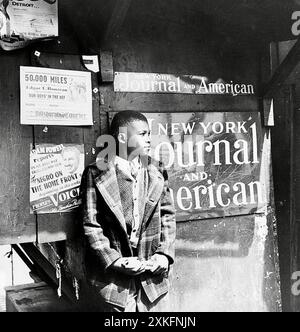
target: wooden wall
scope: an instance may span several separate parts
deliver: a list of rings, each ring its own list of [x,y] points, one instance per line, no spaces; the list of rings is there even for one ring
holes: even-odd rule
[[[76,230],[73,226],[74,215],[49,216],[36,218],[29,215],[29,144],[33,142],[66,143],[85,143],[89,154],[99,132],[96,128],[101,128],[101,135],[107,130],[107,113],[130,109],[143,112],[152,111],[162,112],[193,111],[205,112],[224,111],[246,112],[259,110],[258,97],[247,97],[172,95],[129,93],[114,93],[112,84],[100,84],[100,95],[94,99],[95,128],[86,129],[60,128],[50,128],[46,135],[40,127],[19,126],[19,107],[18,66],[30,63],[30,51],[26,50],[15,54],[0,54],[0,81],[1,93],[0,98],[1,116],[1,164],[0,181],[6,185],[0,188],[1,209],[0,243],[23,242],[48,242],[69,239],[66,248],[66,259],[71,270],[80,277],[82,260],[76,241]],[[173,276],[173,311],[280,311],[276,241],[274,234],[275,219],[270,198],[269,214],[195,221],[178,223],[177,258]],[[170,13],[166,2],[152,1],[147,5],[142,1],[130,7],[125,20],[119,28],[102,38],[92,29],[86,33],[91,49],[112,50],[115,71],[129,71],[205,75],[214,80],[221,78],[257,84],[259,77],[258,54],[251,44],[237,42],[233,36],[225,36],[211,16],[204,15],[200,17],[184,4],[177,3]],[[68,53],[87,51],[87,46],[69,26],[70,12],[62,25],[60,43],[51,43],[46,46],[38,45],[41,52]],[[269,129],[265,130],[266,165],[265,169],[271,186],[270,168]],[[184,242],[193,242],[194,248],[185,249]],[[107,14],[105,9],[99,16],[100,21]],[[224,251],[224,244],[232,248]],[[87,163],[93,158],[87,155]],[[103,102],[100,107],[98,97]],[[95,15],[90,10],[88,15]]]
[[[172,303],[174,311],[280,311],[280,300],[277,259],[277,245],[275,235],[276,221],[269,197],[269,216],[249,216],[178,223],[178,228],[176,248],[177,257],[173,277]],[[256,83],[258,79],[258,54],[252,49],[244,49],[238,45],[221,48],[225,43],[214,43],[213,39],[220,40],[222,35],[209,33],[210,17],[201,17],[204,29],[198,29],[199,33],[194,32],[189,25],[185,26],[173,16],[155,15],[155,25],[153,22],[154,18],[140,6],[136,5],[129,13],[122,29],[114,38],[105,42],[103,48],[113,50],[115,71],[127,71],[190,74],[202,74],[216,79],[220,77]],[[230,97],[167,95],[132,93],[114,93],[111,85],[100,87],[107,110],[118,111],[129,109],[145,112],[150,111],[164,112],[191,111],[209,112],[218,111],[236,111],[240,112],[259,111],[258,99],[254,97]],[[271,180],[270,167],[270,138],[268,128],[265,133],[266,155],[266,171]],[[162,5],[155,1],[154,12],[160,6],[160,13],[164,12]],[[232,247],[226,251],[226,244]]]
[[[69,63],[65,63],[63,54],[79,54],[77,42],[74,40],[73,31],[65,21],[60,27],[61,36],[59,40],[45,43],[40,43],[19,51],[11,52],[0,51],[0,110],[1,114],[0,127],[1,142],[0,147],[0,207],[0,218],[1,222],[0,233],[0,245],[7,244],[34,242],[38,241],[43,242],[62,240],[73,234],[72,217],[67,218],[59,216],[52,218],[30,215],[29,194],[29,162],[30,144],[49,142],[58,142],[65,141],[71,143],[75,142],[84,143],[84,129],[80,129],[61,127],[49,127],[48,132],[44,132],[44,127],[20,125],[20,78],[19,66],[37,65],[32,55],[37,48],[43,55],[46,51],[62,55],[51,59],[56,66],[68,68]],[[80,62],[71,61],[72,66],[79,66]],[[94,106],[96,122],[98,108]],[[87,144],[93,140],[87,139]]]

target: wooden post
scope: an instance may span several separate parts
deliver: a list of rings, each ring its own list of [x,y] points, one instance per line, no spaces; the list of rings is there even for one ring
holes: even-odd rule
[[[100,63],[101,81],[104,83],[112,83],[114,80],[113,58],[112,52],[108,51],[100,51]]]
[[[288,78],[296,66],[299,62],[300,56],[300,39],[299,39],[290,51],[286,57],[278,67],[277,69],[270,80],[264,87],[261,92],[261,96],[265,98],[274,97],[274,95],[278,90],[284,83]]]

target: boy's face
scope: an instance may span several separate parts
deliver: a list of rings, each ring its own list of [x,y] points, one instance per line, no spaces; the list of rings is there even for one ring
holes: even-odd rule
[[[151,148],[151,139],[150,134],[151,136],[150,129],[148,123],[140,120],[137,120],[130,123],[127,128],[127,142],[128,146],[127,151],[128,155],[130,158],[134,158],[136,156],[141,155],[139,156],[149,155]]]

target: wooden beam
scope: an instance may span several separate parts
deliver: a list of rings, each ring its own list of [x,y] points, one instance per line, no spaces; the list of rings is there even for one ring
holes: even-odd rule
[[[66,299],[59,299],[56,294],[54,290],[45,283],[41,281],[40,283],[34,284],[21,285],[10,287],[5,288],[6,294],[6,308],[7,312],[74,312],[79,311]]]
[[[112,52],[108,51],[104,51],[100,50],[100,65],[101,81],[103,82],[110,83],[114,81],[114,76],[113,61],[113,57]]]
[[[21,247],[26,254],[30,259],[38,270],[43,272],[43,276],[44,275],[48,276],[46,281],[50,280],[52,284],[57,286],[58,282],[56,275],[56,270],[52,265],[40,251],[35,245],[29,243],[27,244],[22,244]],[[66,296],[68,300],[75,302],[76,300],[74,291],[72,287],[67,279],[63,273],[62,278],[62,293]]]
[[[295,289],[294,285],[298,279],[298,273],[300,266],[300,256],[299,249],[300,251],[299,232],[300,228],[299,223],[299,214],[300,210],[298,204],[300,189],[299,162],[300,158],[299,147],[300,137],[298,129],[300,122],[300,117],[296,109],[295,101],[297,92],[295,86],[290,86],[289,97],[289,102],[291,125],[290,133],[291,137],[291,146],[292,152],[290,160],[291,165],[290,178],[291,187],[290,192],[290,209],[291,213],[290,222],[290,263],[291,285],[292,289],[291,296],[291,312],[300,312],[300,300],[299,295],[295,294]],[[296,275],[297,279],[294,279]]]
[[[128,11],[132,0],[116,0],[116,2],[110,19],[105,32],[104,35],[104,41],[107,41],[115,35],[120,29],[125,20]]]
[[[270,47],[270,63],[271,75],[273,76],[279,66],[280,62],[279,57],[279,46],[278,42],[271,42]]]
[[[272,98],[288,78],[296,66],[299,62],[300,58],[300,39],[299,39],[286,57],[274,73],[272,77],[268,83],[264,86],[260,94],[264,98]]]

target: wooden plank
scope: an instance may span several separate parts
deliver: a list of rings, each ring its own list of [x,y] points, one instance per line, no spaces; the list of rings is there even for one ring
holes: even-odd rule
[[[282,62],[286,57],[289,53],[290,51],[296,43],[297,41],[297,39],[293,39],[295,40],[289,40],[276,43],[278,44],[278,59],[279,63],[278,64],[282,63]]]
[[[110,40],[112,38],[116,35],[122,26],[124,22],[126,17],[132,1],[130,0],[116,0],[116,2],[110,19],[107,25],[106,32],[105,30],[104,37],[104,41]]]
[[[290,105],[289,89],[286,88],[279,91],[274,101],[275,114],[275,123],[281,124],[272,128],[272,148],[273,172],[275,199],[276,214],[278,222],[278,238],[279,254],[285,258],[280,260],[281,290],[283,311],[291,311],[290,303],[291,295],[291,253],[290,249],[291,237],[291,221],[293,217],[291,206],[293,198],[291,176],[292,167],[291,163],[292,159],[292,133],[291,129],[293,124],[293,120],[292,109]]]
[[[108,51],[100,51],[100,59],[101,77],[101,81],[104,82],[111,82],[111,84],[114,80],[113,58],[112,52]]]
[[[290,221],[291,235],[290,243],[291,257],[291,277],[292,279],[294,274],[300,271],[300,243],[299,239],[300,235],[300,207],[298,203],[300,198],[300,166],[299,168],[300,155],[299,151],[300,135],[298,128],[300,124],[300,114],[297,109],[298,105],[296,102],[296,95],[299,95],[299,85],[295,86],[291,86],[290,91],[290,112],[293,120],[291,127],[291,148],[293,152],[291,158],[292,169],[291,174],[291,203],[292,217]],[[292,293],[291,296],[291,311],[296,312],[300,312],[300,297]],[[292,280],[292,284],[296,281]]]
[[[291,311],[294,312],[300,312],[300,282],[299,284],[300,276],[300,257],[299,253],[300,243],[299,239],[300,237],[300,222],[299,215],[297,215],[297,218],[294,224],[293,231],[293,240],[292,238],[293,243],[292,254],[293,258],[292,265],[292,277],[291,275],[292,281],[292,290],[291,307]],[[297,197],[299,196],[297,192]]]
[[[6,288],[6,308],[7,312],[65,312],[76,311],[73,305],[65,299],[59,299],[55,291],[50,287],[46,284],[42,282],[43,283],[23,285],[11,287]]]
[[[54,265],[50,263],[48,259],[42,254],[39,248],[32,244],[22,244],[21,246],[26,254],[32,261],[37,267],[38,271],[42,271],[44,275],[42,277],[46,275],[47,279],[46,281],[53,286],[58,287],[58,280],[56,275],[56,271]],[[73,289],[63,271],[62,274],[62,283],[63,285],[62,290],[62,294],[69,300],[75,300],[75,293]]]
[[[258,101],[257,97],[237,97],[233,98],[228,96],[212,96],[204,95],[202,96],[168,95],[155,94],[155,98],[149,94],[137,93],[116,93],[114,98],[111,102],[110,107],[116,111],[127,110],[131,110],[149,112],[149,111],[164,112],[197,111],[200,112],[221,111],[242,112],[257,111],[258,107]]]
[[[0,245],[15,243],[34,241],[36,233],[35,220],[34,216],[30,215],[29,208],[29,190],[28,186],[29,180],[29,148],[32,141],[32,128],[29,126],[20,126],[20,111],[19,107],[20,103],[19,92],[19,65],[28,65],[28,55],[25,50],[12,53],[0,52],[0,109],[1,113],[0,128],[0,165],[1,169],[0,174],[0,219],[1,223],[0,230]]]
[[[263,284],[263,289],[264,299],[269,312],[282,312],[282,305],[280,271],[279,261],[278,242],[277,224],[277,220],[274,208],[270,208],[266,217],[267,219],[267,225],[268,233],[266,238],[265,255],[264,253],[265,260],[265,264]]]
[[[278,89],[283,85],[290,75],[298,63],[299,62],[300,54],[300,38],[296,43],[282,62],[277,69],[270,80],[263,88],[261,92],[261,96],[264,97],[274,97],[275,94]]]
[[[271,77],[272,77],[276,71],[280,63],[279,58],[279,54],[278,43],[276,42],[271,42],[270,47],[270,59]]]

